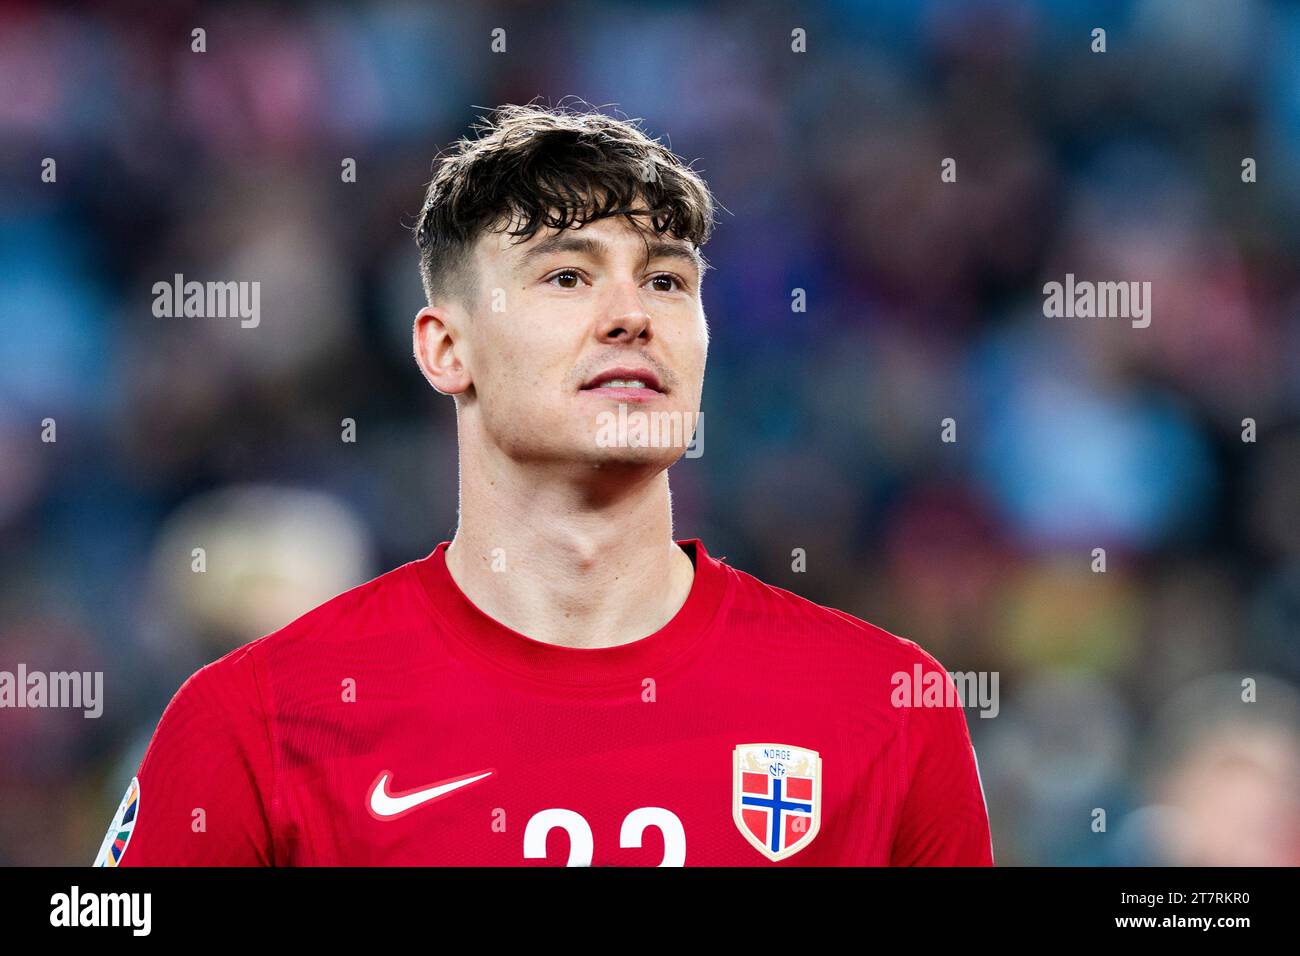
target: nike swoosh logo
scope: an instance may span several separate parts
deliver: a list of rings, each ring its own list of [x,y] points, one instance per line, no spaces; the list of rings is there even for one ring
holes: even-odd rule
[[[378,820],[387,821],[401,817],[415,809],[437,800],[489,776],[494,772],[494,768],[447,779],[430,786],[398,793],[390,793],[387,787],[392,776],[389,770],[382,771],[371,786],[367,796],[367,808],[371,816]]]

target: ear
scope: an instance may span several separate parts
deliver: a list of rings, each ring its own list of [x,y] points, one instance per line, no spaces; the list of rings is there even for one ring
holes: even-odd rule
[[[413,344],[415,359],[427,381],[441,394],[456,395],[465,392],[472,384],[472,378],[458,350],[457,339],[450,308],[430,305],[420,310],[416,315],[413,328]]]

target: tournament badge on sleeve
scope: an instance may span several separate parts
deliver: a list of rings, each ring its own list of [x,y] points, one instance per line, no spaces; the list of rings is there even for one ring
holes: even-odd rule
[[[108,829],[93,866],[98,867],[117,867],[131,837],[138,814],[140,793],[138,778],[133,777]]]
[[[819,830],[822,774],[822,760],[816,751],[784,744],[743,744],[735,747],[733,761],[733,818],[742,835],[760,852],[777,862],[809,846]]]

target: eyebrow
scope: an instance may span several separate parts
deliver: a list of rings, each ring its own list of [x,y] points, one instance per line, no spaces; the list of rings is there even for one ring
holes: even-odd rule
[[[541,257],[559,253],[574,253],[598,259],[607,255],[610,249],[605,242],[588,236],[575,235],[567,232],[561,232],[541,240],[519,257],[516,267],[522,269]],[[684,244],[655,238],[647,243],[648,261],[661,258],[679,259],[691,263],[696,269],[698,275],[703,276],[705,264],[699,252]]]

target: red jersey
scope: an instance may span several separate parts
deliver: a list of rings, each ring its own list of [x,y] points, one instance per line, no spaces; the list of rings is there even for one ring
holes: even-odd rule
[[[962,707],[894,705],[894,675],[938,672],[947,686],[953,679],[916,643],[769,585],[710,556],[699,540],[677,542],[694,561],[695,575],[686,603],[660,631],[622,646],[582,650],[535,641],[488,617],[463,594],[447,570],[444,541],[432,552],[334,598],[288,625],[201,668],[184,683],[167,707],[101,849],[98,865],[719,865],[992,865],[987,808]]]

